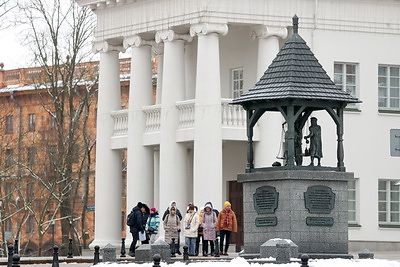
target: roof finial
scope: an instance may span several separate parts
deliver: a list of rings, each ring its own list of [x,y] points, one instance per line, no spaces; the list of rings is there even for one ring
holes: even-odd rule
[[[299,19],[296,14],[295,14],[293,18],[292,17],[293,25],[293,32],[294,34],[298,34],[298,21]]]

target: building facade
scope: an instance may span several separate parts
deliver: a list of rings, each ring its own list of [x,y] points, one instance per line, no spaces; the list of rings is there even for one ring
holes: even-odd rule
[[[69,219],[62,216],[60,210],[60,202],[54,196],[58,194],[56,188],[51,186],[56,179],[53,169],[59,167],[57,158],[61,158],[57,145],[56,119],[50,115],[52,98],[44,87],[38,87],[39,82],[43,82],[43,68],[30,68],[6,70],[1,63],[0,70],[0,129],[2,133],[0,140],[1,147],[0,168],[0,245],[2,249],[6,249],[6,245],[14,242],[15,238],[19,240],[19,253],[23,255],[53,255],[53,245],[62,246],[61,220]],[[88,129],[85,133],[86,143],[82,141],[83,133],[76,127],[72,167],[72,176],[75,181],[71,189],[76,191],[71,194],[72,219],[74,231],[77,235],[72,235],[75,244],[82,248],[87,248],[94,237],[94,216],[95,212],[94,193],[95,181],[94,177],[95,163],[95,148],[90,152],[91,164],[88,164],[88,159],[85,155],[84,144],[91,144],[94,148],[94,143],[96,136],[96,118],[97,96],[94,92],[91,97],[92,104],[89,109],[86,124]],[[120,59],[121,81],[121,108],[127,108],[129,81],[126,77],[130,70],[130,59]],[[77,70],[85,69],[95,78],[98,73],[98,62],[87,62],[76,66]],[[87,89],[83,84],[76,90],[83,96],[82,90]],[[82,104],[79,99],[75,98],[74,105]],[[124,231],[125,227],[120,224],[119,231]],[[93,93],[98,85],[93,83]],[[94,81],[86,80],[87,85]],[[84,119],[80,117],[82,125]]]
[[[79,5],[90,7],[97,16],[94,51],[100,53],[100,60],[97,129],[95,238],[92,245],[120,244],[120,230],[109,225],[121,225],[121,154],[127,150],[127,207],[133,207],[139,200],[164,210],[172,199],[183,209],[190,201],[200,206],[207,201],[212,201],[219,210],[226,199],[234,202],[233,208],[241,215],[240,186],[236,182],[236,174],[243,172],[246,166],[246,120],[244,111],[238,107],[229,105],[230,101],[258,81],[292,31],[291,18],[295,13],[299,18],[299,32],[327,72],[337,85],[360,99],[362,103],[349,105],[345,111],[345,127],[344,141],[346,170],[355,173],[356,182],[349,184],[349,230],[350,250],[368,247],[373,249],[397,246],[400,223],[400,191],[395,184],[398,180],[400,111],[400,55],[397,51],[400,44],[400,4],[393,0],[376,1],[280,0],[233,0],[137,0],[75,0]],[[254,132],[255,167],[269,166],[280,158],[284,119],[279,115],[271,115],[260,120]],[[336,166],[336,129],[326,114],[315,112],[323,131],[323,166]],[[129,49],[132,54],[129,110],[120,110],[119,53]],[[152,102],[151,58],[155,53],[158,57],[156,104]]]

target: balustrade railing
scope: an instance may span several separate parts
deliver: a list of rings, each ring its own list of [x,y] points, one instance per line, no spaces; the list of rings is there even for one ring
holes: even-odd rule
[[[235,127],[246,127],[246,111],[241,107],[243,106],[228,104],[233,100],[231,99],[221,99],[221,103],[222,107],[221,111],[222,121],[222,126]]]
[[[160,130],[161,118],[161,106],[159,105],[153,105],[151,106],[147,106],[143,108],[143,112],[145,113],[145,132],[156,132]]]
[[[113,136],[115,137],[120,136],[124,136],[128,134],[128,110],[124,109],[126,110],[120,110],[111,112],[111,115],[114,119],[114,127]]]
[[[234,105],[230,105],[231,99],[221,99],[221,123],[223,127],[240,128],[246,128],[246,111],[240,106]],[[179,111],[178,125],[178,129],[183,129],[194,128],[195,122],[195,99],[183,101],[175,103]],[[161,117],[161,105],[154,105],[150,106],[142,107],[145,114],[145,132],[148,133],[160,131]],[[114,119],[114,132],[113,136],[122,136],[128,134],[128,110],[118,110],[120,111],[115,111],[111,114]]]
[[[195,100],[193,99],[194,100],[189,100],[177,102],[177,104],[176,105],[179,111],[179,114],[178,129],[194,128],[195,116]]]

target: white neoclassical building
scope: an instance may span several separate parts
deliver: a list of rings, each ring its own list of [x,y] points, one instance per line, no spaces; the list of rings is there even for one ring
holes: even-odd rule
[[[241,186],[236,181],[236,174],[244,171],[246,166],[246,114],[240,107],[229,105],[230,101],[255,84],[275,57],[284,42],[292,32],[292,15],[297,14],[299,18],[299,32],[324,68],[336,84],[360,99],[362,103],[349,105],[345,110],[344,144],[346,170],[355,173],[356,181],[349,184],[349,231],[350,249],[400,248],[400,188],[395,184],[400,178],[400,2],[394,0],[154,0],[75,0],[79,5],[90,7],[97,16],[94,50],[100,53],[100,71],[97,130],[95,239],[92,245],[120,244],[121,230],[116,226],[121,225],[121,151],[127,150],[127,208],[131,208],[139,201],[154,205],[162,211],[175,199],[182,210],[190,201],[201,207],[207,201],[212,201],[218,210],[228,198],[233,204],[233,208],[241,218]],[[272,115],[259,121],[254,133],[255,167],[271,166],[282,153],[282,116]],[[315,112],[323,134],[323,165],[336,166],[336,132],[332,121],[326,114]],[[121,110],[119,56],[125,49],[132,54],[131,68],[129,110]],[[156,104],[153,100],[151,58],[158,55],[158,68]]]

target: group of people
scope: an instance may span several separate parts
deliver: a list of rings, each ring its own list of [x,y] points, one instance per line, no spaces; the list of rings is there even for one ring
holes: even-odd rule
[[[157,240],[158,236],[158,232],[160,221],[159,215],[157,210],[155,207],[149,208],[145,203],[137,202],[139,203],[135,206],[127,217],[127,224],[130,228],[130,232],[132,233],[132,242],[129,251],[129,255],[135,256],[135,252],[136,244],[139,240],[143,244],[153,243]]]
[[[214,242],[219,235],[220,241],[219,248],[222,255],[228,255],[229,244],[232,232],[237,232],[237,219],[235,214],[231,207],[231,203],[227,201],[224,204],[224,208],[220,211],[214,209],[211,202],[206,202],[204,206],[199,209],[192,203],[188,203],[184,217],[176,205],[176,201],[171,201],[170,205],[165,211],[162,217],[163,225],[165,233],[164,241],[171,245],[171,250],[181,255],[180,247],[181,233],[182,232],[190,256],[199,256],[200,240],[202,243],[202,256],[214,255],[215,251]],[[127,219],[127,223],[133,238],[128,255],[135,256],[136,243],[140,240],[142,244],[154,243],[158,238],[160,219],[159,215],[155,207],[149,209],[146,204],[139,202],[132,210]],[[208,254],[208,247],[210,247],[210,254]]]

